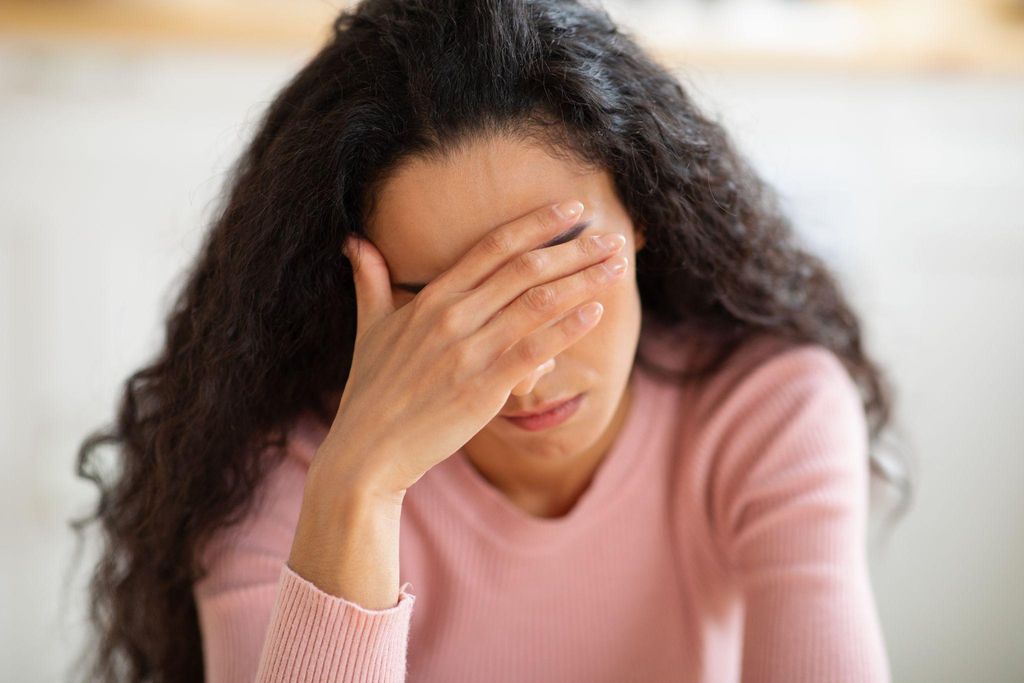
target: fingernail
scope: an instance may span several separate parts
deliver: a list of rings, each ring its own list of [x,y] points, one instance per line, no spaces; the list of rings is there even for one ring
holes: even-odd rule
[[[578,314],[581,321],[585,323],[590,323],[597,319],[604,307],[599,303],[595,302],[591,302],[580,310]]]
[[[619,256],[609,261],[602,264],[609,276],[619,275],[626,269],[627,259],[625,256]]]
[[[583,204],[579,201],[573,200],[574,201],[563,202],[555,207],[557,213],[564,219],[568,219],[574,217],[582,212],[583,208]]]
[[[620,234],[606,234],[598,238],[602,247],[611,250],[622,247],[625,243],[625,237]]]

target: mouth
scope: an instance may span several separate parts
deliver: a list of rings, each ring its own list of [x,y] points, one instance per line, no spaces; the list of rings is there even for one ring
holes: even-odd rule
[[[546,403],[531,411],[508,414],[501,414],[502,417],[515,426],[531,431],[536,431],[549,428],[564,422],[577,412],[586,394],[581,393],[569,398]]]
[[[501,416],[506,417],[529,417],[538,415],[549,411],[573,399],[579,395],[571,395],[565,397],[540,404],[529,410],[502,413]]]

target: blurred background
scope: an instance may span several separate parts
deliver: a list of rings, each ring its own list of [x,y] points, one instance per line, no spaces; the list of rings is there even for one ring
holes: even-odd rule
[[[899,430],[915,458],[918,493],[908,514],[888,535],[872,534],[871,561],[876,596],[896,682],[1024,681],[1024,351],[1024,0],[637,0],[604,3],[614,18],[676,72],[690,93],[731,131],[739,145],[779,192],[804,239],[834,266],[864,319],[868,345],[896,381]],[[123,380],[155,351],[171,298],[211,216],[227,170],[274,93],[319,47],[340,0],[7,0],[0,3],[0,465],[0,656],[6,681],[61,680],[83,636],[84,569],[70,573],[74,541],[66,522],[94,504],[94,491],[72,473],[76,448],[86,433],[111,418]]]

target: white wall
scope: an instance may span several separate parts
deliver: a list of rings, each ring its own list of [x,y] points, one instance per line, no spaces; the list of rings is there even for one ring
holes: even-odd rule
[[[1024,679],[1024,653],[1018,648],[1024,625],[1024,499],[1017,489],[1024,481],[1024,240],[1024,78],[716,72],[705,70],[683,76],[699,101],[720,114],[739,142],[780,191],[807,240],[835,265],[864,317],[869,344],[893,375],[900,391],[899,419],[918,456],[921,488],[914,508],[885,545],[873,548],[873,576],[896,681],[1007,681]],[[7,681],[58,679],[81,635],[81,571],[61,593],[74,543],[65,521],[91,504],[93,489],[73,476],[74,450],[86,432],[111,417],[123,379],[153,352],[176,279],[196,248],[226,169],[243,142],[245,132],[276,90],[304,59],[301,53],[235,55],[215,52],[43,46],[11,42],[0,44],[0,461],[4,475],[0,480],[0,656]]]

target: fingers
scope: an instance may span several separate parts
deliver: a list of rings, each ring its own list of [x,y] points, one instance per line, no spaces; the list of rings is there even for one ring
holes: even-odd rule
[[[557,246],[524,252],[511,260],[457,304],[460,310],[458,316],[469,329],[479,329],[518,297],[542,297],[546,295],[543,290],[530,293],[531,288],[569,276],[614,254],[625,245],[626,238],[617,232],[578,238]],[[576,300],[568,303],[560,309],[552,309],[552,315],[563,315],[568,307],[580,302]]]
[[[555,205],[550,205],[493,229],[461,257],[457,263],[432,281],[425,289],[446,288],[452,291],[468,291],[475,288],[510,259],[525,251],[530,250],[572,228],[582,214],[584,208],[581,202],[574,200]]]
[[[486,371],[494,380],[511,384],[519,382],[523,377],[547,358],[553,358],[565,349],[573,344],[595,327],[603,313],[603,307],[599,302],[591,301],[575,309],[555,324],[539,330],[524,338],[504,352]]]
[[[626,255],[618,255],[562,279],[536,286],[525,292],[484,325],[473,337],[473,343],[478,352],[489,358],[497,358],[513,345],[521,344],[540,327],[548,327],[552,321],[557,320],[571,308],[594,298],[607,287],[620,281],[627,269],[628,261]],[[550,353],[538,359],[535,365],[556,354]]]
[[[360,239],[353,235],[349,235],[344,246],[344,253],[352,263],[357,305],[357,336],[382,317],[394,311],[389,272],[385,260],[378,250],[367,240]]]

